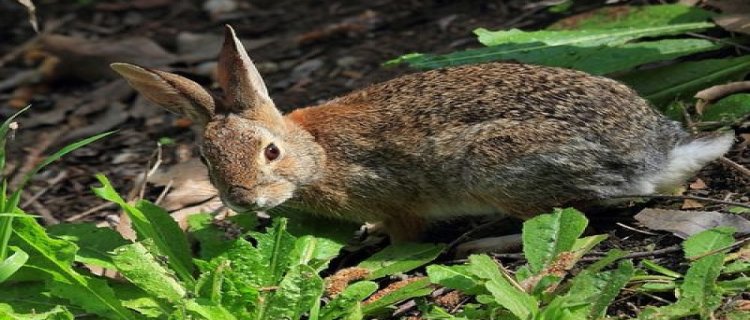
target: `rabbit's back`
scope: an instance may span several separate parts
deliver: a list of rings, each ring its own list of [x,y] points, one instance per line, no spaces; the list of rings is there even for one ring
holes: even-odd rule
[[[654,186],[644,186],[643,177],[656,174],[663,169],[674,146],[687,136],[678,124],[663,117],[629,88],[613,80],[565,69],[506,63],[492,63],[436,70],[403,76],[336,99],[324,105],[293,113],[291,117],[309,131],[324,148],[333,169],[327,174],[346,187],[345,193],[392,200],[408,196],[413,203],[434,202],[439,198],[451,203],[470,201],[467,197],[495,202],[537,203],[541,209],[579,199],[602,198],[615,195],[653,192]],[[510,203],[508,207],[527,209]]]

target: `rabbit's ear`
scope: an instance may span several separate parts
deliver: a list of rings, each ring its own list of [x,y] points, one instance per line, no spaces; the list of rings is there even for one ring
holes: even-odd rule
[[[247,117],[259,120],[281,120],[281,115],[274,105],[262,78],[231,26],[225,25],[225,40],[219,56],[217,79],[224,93],[225,102],[222,108],[230,112],[241,114]]]
[[[114,63],[109,66],[126,79],[132,87],[142,94],[149,100],[172,112],[186,116],[196,123],[202,125],[206,123],[213,117],[215,110],[215,102],[212,96],[198,84],[184,77],[172,73],[150,69],[126,63]]]

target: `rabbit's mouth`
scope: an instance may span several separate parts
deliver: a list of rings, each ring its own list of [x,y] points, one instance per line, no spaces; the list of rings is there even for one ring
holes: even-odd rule
[[[239,187],[241,188],[233,188],[226,194],[221,192],[220,198],[225,205],[232,210],[239,213],[263,211],[271,209],[277,205],[272,200],[265,197],[255,197],[257,198],[245,197],[246,189]]]

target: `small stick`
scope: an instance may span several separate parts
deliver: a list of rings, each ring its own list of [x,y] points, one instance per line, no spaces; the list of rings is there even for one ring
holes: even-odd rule
[[[7,63],[17,58],[19,55],[35,45],[43,36],[50,34],[58,28],[62,26],[69,21],[76,17],[74,14],[69,14],[58,20],[49,21],[44,29],[33,37],[25,42],[17,46],[11,51],[5,54],[0,60],[0,67],[4,66]]]
[[[750,169],[749,169],[742,165],[724,156],[723,156],[718,159],[721,163],[731,167],[744,175],[748,178],[750,178]]]
[[[609,197],[608,199],[618,199],[637,198],[674,199],[678,199],[683,200],[688,199],[728,205],[736,206],[750,209],[750,204],[746,204],[737,202],[721,200],[717,199],[703,197],[687,195],[672,195],[654,194],[652,195],[625,195]]]
[[[110,202],[106,202],[101,204],[100,204],[80,213],[66,218],[65,221],[68,222],[76,221],[87,216],[97,212],[104,209],[115,206],[115,203]]]
[[[166,196],[169,191],[170,191],[174,181],[172,178],[167,184],[163,190],[157,198],[154,203],[158,205],[159,204],[161,203]]]
[[[617,225],[626,229],[639,233],[652,236],[659,235],[656,233],[650,232],[643,230],[638,229],[624,224],[619,222],[618,221]]]
[[[643,252],[634,252],[624,256],[620,259],[636,259],[657,256],[680,251],[682,248],[678,245],[674,245],[665,248],[651,251]],[[591,252],[581,259],[579,260],[588,262],[600,260],[600,257],[605,256],[607,253],[597,252]]]
[[[61,220],[59,220],[53,216],[51,212],[47,208],[37,201],[32,201],[31,204],[35,212],[39,214],[46,225],[52,225],[59,224]]]
[[[48,185],[33,195],[21,205],[21,209],[26,207],[43,195],[54,186],[67,177],[67,171],[63,170],[58,175],[53,178],[49,180]]]
[[[507,217],[502,217],[480,225],[466,232],[451,242],[442,252],[449,252],[455,248],[459,244],[467,239],[473,234],[486,229],[508,219]]]

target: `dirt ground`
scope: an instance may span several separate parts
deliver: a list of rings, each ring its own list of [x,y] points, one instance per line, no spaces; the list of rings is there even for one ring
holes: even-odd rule
[[[180,51],[178,38],[186,33],[221,35],[223,23],[231,24],[242,39],[248,41],[250,54],[262,73],[278,107],[285,111],[327,100],[357,88],[413,71],[403,67],[383,68],[385,61],[409,52],[446,52],[478,46],[471,31],[478,27],[492,29],[541,27],[563,16],[550,13],[531,1],[429,1],[425,0],[323,1],[260,0],[239,2],[240,9],[210,17],[202,7],[203,1],[150,0],[125,1],[37,1],[37,9],[43,27],[63,20],[53,33],[109,43],[138,36],[149,38],[172,54]],[[90,192],[96,173],[105,173],[124,194],[136,195],[140,188],[137,179],[153,161],[157,141],[167,138],[175,142],[164,147],[162,157],[164,166],[192,158],[195,135],[183,120],[144,103],[130,91],[119,86],[112,74],[98,72],[108,61],[100,57],[53,55],[61,59],[64,68],[45,76],[46,55],[33,50],[22,50],[35,35],[28,25],[25,12],[13,2],[0,2],[4,18],[0,23],[0,79],[10,79],[29,70],[42,70],[42,80],[24,90],[0,80],[0,113],[7,117],[28,101],[34,106],[20,120],[21,127],[10,147],[8,173],[24,173],[45,154],[77,139],[106,130],[120,130],[113,136],[75,152],[35,177],[24,199],[24,208],[44,216],[46,221],[100,221],[116,219],[118,212]],[[634,224],[631,215],[644,207],[679,208],[685,206],[685,200],[654,201],[592,216],[596,231],[612,235],[603,247],[640,251],[671,246],[679,241],[668,234],[646,235],[620,226]],[[743,202],[750,201],[750,190],[747,178],[723,164],[712,164],[698,175],[707,187],[689,190],[694,195]],[[168,58],[163,65],[208,85],[210,81],[207,73],[200,72],[213,58],[192,59],[184,52]],[[738,129],[738,143],[728,157],[739,163],[750,167],[750,150],[747,146],[748,129]],[[621,298],[616,313],[634,315],[633,305],[658,304],[657,300],[635,295]],[[653,258],[659,262],[677,261],[680,251]],[[438,226],[436,230],[451,229],[456,236],[475,224],[467,223],[459,228]],[[593,2],[574,7],[573,13],[601,5]],[[147,197],[154,198],[160,193],[158,188],[148,188]],[[694,209],[710,210],[723,207],[714,203]],[[128,56],[122,52],[113,52],[108,57]],[[123,46],[121,51],[130,51],[133,47]],[[674,265],[680,271],[686,266]],[[503,260],[511,265],[514,259]]]

